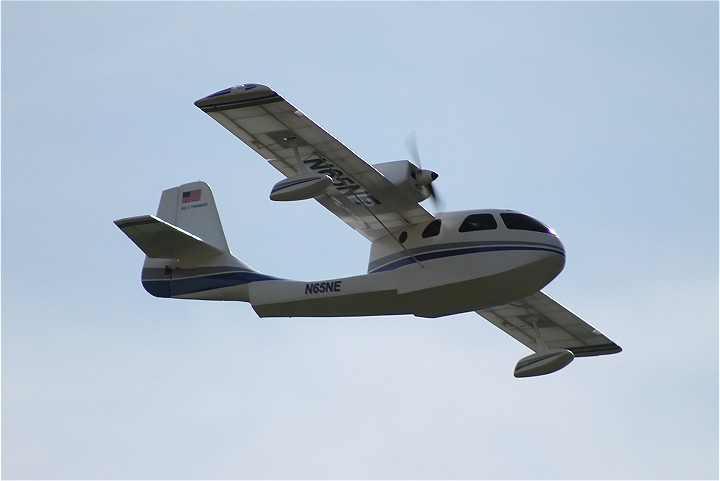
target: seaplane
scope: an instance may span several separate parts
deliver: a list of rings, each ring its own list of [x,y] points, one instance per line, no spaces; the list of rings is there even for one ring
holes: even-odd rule
[[[259,317],[331,317],[405,315],[434,318],[473,311],[534,351],[517,362],[513,376],[520,378],[549,374],[567,366],[574,358],[619,353],[621,348],[602,333],[541,291],[565,268],[566,251],[555,230],[533,217],[513,210],[493,209],[431,213],[419,203],[437,197],[433,184],[439,174],[422,168],[418,159],[393,161],[370,165],[273,90],[261,84],[243,84],[216,92],[195,102],[197,106],[277,169],[284,177],[271,188],[269,196],[272,201],[298,201],[312,198],[371,242],[367,273],[355,276],[311,281],[293,280],[260,272],[231,254],[210,186],[201,180],[163,190],[156,214],[117,219],[113,222],[146,254],[140,280],[147,293],[162,298],[248,302]]]

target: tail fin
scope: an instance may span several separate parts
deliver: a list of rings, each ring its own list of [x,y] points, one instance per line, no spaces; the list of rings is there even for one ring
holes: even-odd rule
[[[212,192],[210,188],[205,182],[197,181],[163,191],[157,213],[157,217],[183,230],[191,233],[200,238],[206,243],[225,253],[229,252],[228,247]]]
[[[197,181],[163,191],[156,216],[148,215],[115,220],[115,224],[146,254],[142,275],[142,283],[147,291],[156,297],[175,297],[200,299],[247,300],[247,284],[253,281],[271,278],[258,273],[230,253],[211,189],[205,182]]]

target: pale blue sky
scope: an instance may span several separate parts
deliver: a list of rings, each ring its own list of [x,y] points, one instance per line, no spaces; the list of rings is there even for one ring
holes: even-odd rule
[[[570,3],[323,3],[2,3],[2,477],[17,478],[718,478],[718,3]],[[559,373],[535,379],[513,379],[512,367],[528,350],[473,313],[432,320],[404,316],[362,319],[258,319],[247,304],[162,300],[146,295],[139,282],[142,254],[112,223],[112,219],[155,212],[161,190],[199,178],[212,184],[230,246],[238,257],[265,272],[291,278],[318,279],[363,273],[370,244],[314,202],[272,203],[267,194],[281,175],[192,104],[197,99],[231,85],[254,82],[268,84],[370,163],[406,158],[405,137],[415,129],[424,166],[439,172],[438,187],[448,209],[509,208],[524,211],[554,226],[568,250],[567,268],[546,290],[625,348],[620,355],[578,360]]]

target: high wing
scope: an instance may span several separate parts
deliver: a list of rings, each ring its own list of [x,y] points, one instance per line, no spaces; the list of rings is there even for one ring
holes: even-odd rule
[[[332,187],[314,198],[349,225],[371,241],[387,235],[388,231],[418,223],[430,221],[435,218],[416,201],[405,195],[382,174],[325,131],[292,105],[268,87],[256,84],[245,84],[218,92],[195,102],[195,104],[268,161],[274,167],[287,177],[312,173],[325,174],[333,180]]]
[[[573,352],[575,357],[593,356],[617,353],[623,349],[590,325],[542,292],[537,292],[531,296],[506,304],[487,309],[476,311],[480,315],[534,351],[545,350],[542,344],[543,340],[547,349],[566,349]],[[542,339],[538,343],[538,333]]]

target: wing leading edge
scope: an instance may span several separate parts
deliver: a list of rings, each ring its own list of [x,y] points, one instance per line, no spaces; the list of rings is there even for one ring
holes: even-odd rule
[[[621,352],[622,348],[590,325],[542,292],[538,292],[532,295],[514,302],[475,312],[480,315],[535,352],[545,350],[541,344],[544,342],[547,349],[567,349],[577,357],[603,355]]]
[[[325,174],[333,180],[332,187],[314,198],[350,226],[372,241],[389,234],[386,229],[392,230],[418,223],[431,221],[434,217],[416,201],[406,196],[378,171],[325,131],[300,111],[268,87],[256,84],[245,84],[218,92],[195,102],[196,106],[200,108],[269,162],[275,168],[287,177],[314,173]]]

